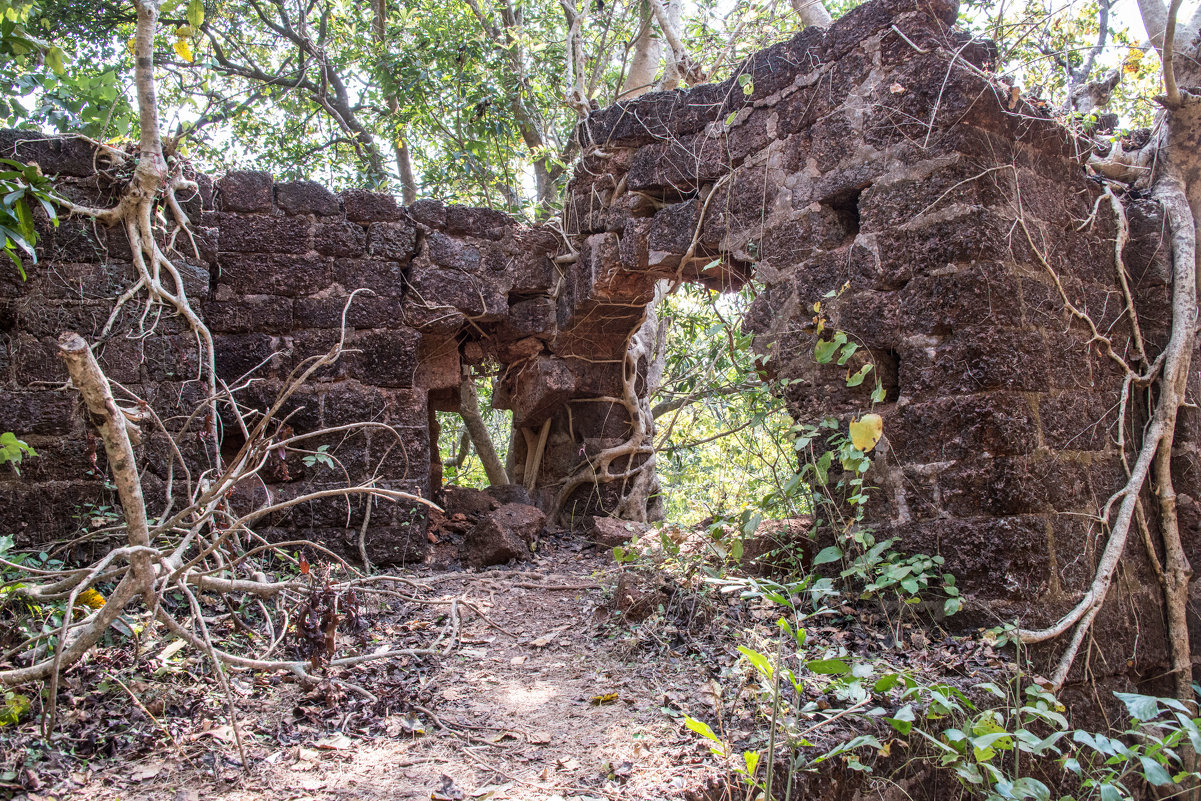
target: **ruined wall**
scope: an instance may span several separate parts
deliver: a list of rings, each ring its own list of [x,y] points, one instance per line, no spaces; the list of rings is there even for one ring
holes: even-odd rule
[[[297,434],[369,420],[381,426],[311,441],[310,451],[324,446],[336,464],[305,463],[305,453],[291,452],[266,464],[261,482],[239,488],[234,504],[281,500],[373,476],[384,487],[431,497],[431,410],[457,409],[461,362],[532,357],[554,328],[554,304],[548,298],[553,270],[548,254],[560,241],[550,231],[529,229],[496,212],[421,202],[406,211],[388,196],[358,190],[335,194],[312,182],[277,183],[265,173],[240,172],[213,181],[198,175],[201,191],[187,202],[200,257],[184,253],[177,260],[188,280],[187,293],[213,333],[218,374],[245,409],[262,409],[274,402],[290,373],[338,341],[343,309],[352,290],[365,289],[348,308],[346,356],[322,371],[283,408],[290,432]],[[105,482],[103,449],[90,434],[55,354],[57,333],[71,328],[98,344],[98,361],[116,383],[118,400],[144,399],[163,416],[166,430],[174,433],[196,477],[211,466],[204,423],[197,419],[182,436],[179,429],[203,395],[195,338],[169,310],[156,309],[143,321],[141,300],[129,304],[107,338],[102,334],[116,295],[133,280],[125,235],[70,218],[55,230],[42,220],[41,260],[24,283],[9,270],[0,284],[5,429],[20,432],[41,456],[28,462],[22,475],[0,477],[0,497],[20,544],[69,535],[110,513],[116,495]],[[59,189],[76,201],[105,204],[119,188],[81,143],[5,133],[0,149],[60,176]],[[311,502],[269,521],[264,533],[280,539],[311,538],[355,557],[367,500]],[[367,553],[377,564],[419,561],[426,549],[424,507],[376,502],[372,509]],[[166,500],[166,481],[173,480],[177,497],[184,489],[184,472],[171,462],[165,437],[151,431],[139,453],[152,513]],[[236,419],[222,408],[223,451],[230,457],[242,443]]]
[[[597,276],[705,277],[712,285],[737,285],[751,273],[761,286],[746,323],[772,374],[790,380],[783,392],[795,418],[808,421],[867,412],[873,381],[848,390],[844,377],[870,359],[883,380],[885,435],[867,479],[877,486],[867,515],[880,537],[897,536],[903,550],[943,554],[974,608],[953,626],[993,625],[1019,617],[1029,627],[1051,623],[1083,597],[1106,537],[1097,513],[1126,480],[1116,439],[1122,372],[1067,308],[1055,280],[1127,360],[1135,351],[1114,264],[1115,216],[1082,167],[1087,148],[1037,109],[1011,99],[985,72],[996,58],[989,43],[971,43],[949,28],[957,13],[953,3],[887,0],[858,7],[825,32],[810,30],[752,57],[741,69],[751,79],[641,97],[595,113],[580,129],[588,148],[568,192],[564,223]],[[1113,595],[1096,623],[1105,640],[1091,662],[1095,676],[1160,677],[1166,658],[1159,586],[1136,536],[1132,536]],[[1151,355],[1167,341],[1171,271],[1158,207],[1142,200],[1129,208],[1133,238],[1124,255]],[[1189,496],[1181,519],[1191,562],[1200,565],[1201,419],[1195,407],[1182,412],[1177,443],[1177,490]],[[845,367],[818,365],[813,357],[817,300],[830,323],[866,346]],[[618,299],[638,296],[625,277]],[[1190,398],[1201,397],[1196,360]]]
[[[1132,350],[1114,259],[1115,219],[1082,169],[1083,147],[1056,124],[988,79],[992,50],[949,29],[957,10],[948,3],[874,0],[823,31],[809,30],[753,57],[726,83],[646,96],[595,112],[579,129],[583,155],[566,193],[561,221],[531,229],[495,212],[420,202],[405,210],[388,197],[353,190],[337,196],[312,183],[276,183],[260,172],[229,174],[191,201],[202,257],[189,261],[191,289],[217,339],[220,374],[229,382],[257,367],[239,397],[262,406],[299,361],[329,347],[349,291],[370,288],[350,309],[350,354],[306,391],[289,423],[299,431],[371,418],[392,427],[327,443],[349,471],[427,496],[439,483],[430,450],[432,409],[455,410],[462,365],[498,363],[497,405],[513,410],[512,480],[532,484],[534,501],[573,520],[619,508],[653,460],[642,439],[613,463],[614,482],[562,488],[588,459],[630,443],[646,395],[645,311],[660,280],[689,280],[722,290],[755,281],[758,295],[747,322],[770,373],[790,379],[785,398],[797,419],[864,412],[873,384],[847,390],[844,373],[870,358],[883,380],[886,439],[877,451],[870,521],[907,550],[943,554],[970,602],[958,626],[990,625],[1020,616],[1028,626],[1052,621],[1083,594],[1105,536],[1094,516],[1124,479],[1115,434],[1121,375],[1066,307],[1052,276],[1128,359]],[[122,236],[70,221],[46,235],[45,260],[25,285],[6,275],[0,287],[6,427],[26,436],[44,453],[20,479],[0,477],[2,501],[26,542],[62,532],[72,510],[109,502],[72,394],[63,391],[52,339],[66,327],[94,337],[131,272]],[[1160,675],[1165,660],[1159,590],[1138,545],[1131,543],[1115,595],[1097,622],[1107,641],[1091,668],[1099,675],[1136,679]],[[196,391],[194,347],[175,321],[164,317],[147,339],[109,338],[100,360],[116,379],[166,409]],[[1133,237],[1125,255],[1147,339],[1153,349],[1166,340],[1170,275],[1158,208],[1144,200],[1129,207]],[[112,193],[86,149],[71,141],[18,144],[9,134],[2,150],[64,176],[67,191],[95,200]],[[1191,561],[1200,565],[1201,417],[1195,407],[1182,410],[1177,456],[1182,523]],[[275,536],[314,536],[353,554],[364,507],[341,502],[304,507],[272,523]],[[367,545],[374,561],[419,559],[426,547],[421,509],[375,506]],[[867,347],[843,368],[814,363],[813,303],[833,290],[823,312]],[[265,485],[246,490],[281,497],[340,479],[333,469],[307,467],[296,453],[272,467]],[[524,476],[527,451],[545,428],[547,445],[536,477]],[[167,479],[151,438],[144,465],[160,484]]]

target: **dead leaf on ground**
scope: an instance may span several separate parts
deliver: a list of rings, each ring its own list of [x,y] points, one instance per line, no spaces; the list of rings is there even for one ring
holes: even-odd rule
[[[160,653],[157,658],[161,663],[165,665],[171,657],[187,646],[187,642],[181,639],[176,639],[169,643]]]
[[[441,787],[430,795],[431,801],[463,801],[465,793],[456,786],[454,781],[450,776],[443,774],[441,777]]]
[[[344,734],[338,734],[319,739],[314,744],[315,748],[326,750],[347,750],[353,748],[353,740]]]
[[[215,739],[228,744],[236,741],[236,737],[233,728],[228,724],[224,724],[199,732],[197,732],[187,735],[184,739],[189,742],[193,742],[201,739],[205,737],[211,737]]]
[[[542,730],[538,730],[529,734],[528,741],[532,744],[541,745],[550,743],[552,739],[552,735],[548,731]]]
[[[714,679],[710,679],[702,685],[698,692],[701,701],[708,706],[715,710],[720,707],[722,690],[720,685]]]
[[[307,763],[312,763],[318,761],[320,757],[319,753],[314,749],[298,746],[295,752],[295,757],[298,762]]]
[[[163,766],[158,764],[152,765],[144,765],[133,769],[129,775],[130,779],[136,782],[144,781],[156,777],[162,770]]]
[[[567,624],[554,629],[542,636],[530,641],[528,644],[533,647],[541,648],[545,647],[555,640],[558,634],[569,628],[571,624]]]

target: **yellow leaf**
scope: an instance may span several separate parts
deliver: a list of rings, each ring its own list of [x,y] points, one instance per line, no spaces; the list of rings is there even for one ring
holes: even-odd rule
[[[81,592],[77,597],[77,604],[86,606],[92,609],[99,609],[105,605],[105,599],[103,595],[93,588],[89,588]]]
[[[1126,72],[1134,73],[1139,70],[1144,53],[1139,49],[1132,49],[1127,54],[1123,62],[1123,67]]]
[[[188,42],[184,39],[176,39],[173,46],[175,53],[184,61],[190,63],[193,61],[193,56]]]
[[[851,422],[849,427],[852,444],[857,448],[865,453],[870,452],[877,444],[883,434],[883,421],[879,414],[866,414],[862,419]]]
[[[609,704],[618,700],[618,693],[613,692],[595,696],[590,699],[590,703],[597,706]]]
[[[45,52],[45,63],[52,69],[55,74],[60,76],[64,74],[65,70],[63,59],[63,51],[58,46],[52,46]]]
[[[4,694],[3,702],[0,706],[0,726],[16,725],[20,720],[30,712],[31,706],[30,700],[27,696],[9,691]]]

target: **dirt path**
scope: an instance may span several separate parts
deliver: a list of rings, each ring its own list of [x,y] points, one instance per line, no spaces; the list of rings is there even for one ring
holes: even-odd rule
[[[465,596],[485,616],[466,614],[458,649],[417,672],[414,701],[365,725],[338,725],[338,695],[320,715],[326,726],[290,724],[317,703],[290,684],[263,690],[237,684],[248,696],[242,711],[255,721],[246,740],[250,772],[238,771],[228,729],[213,724],[210,737],[192,735],[180,758],[167,745],[137,762],[116,761],[92,773],[74,773],[72,797],[117,801],[217,799],[529,799],[533,801],[578,798],[654,799],[691,796],[711,781],[715,769],[706,751],[680,722],[684,711],[704,703],[704,687],[717,667],[713,656],[690,651],[679,637],[674,651],[669,627],[637,631],[610,618],[609,605],[615,578],[611,557],[562,543],[519,569],[436,575],[439,593],[446,599]],[[410,610],[399,610],[395,620],[400,627],[435,629],[446,605],[424,608],[407,621]],[[391,684],[363,684],[382,698]],[[411,686],[413,668],[392,668],[393,676],[405,674]],[[374,677],[390,675],[377,664]]]

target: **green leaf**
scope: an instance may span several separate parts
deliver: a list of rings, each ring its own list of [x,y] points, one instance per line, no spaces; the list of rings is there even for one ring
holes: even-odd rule
[[[767,657],[760,653],[744,646],[739,645],[737,649],[756,669],[770,679],[773,675],[773,668]]]
[[[13,263],[22,280],[26,280],[27,276],[24,270],[21,259],[10,249],[4,247],[3,251]]]
[[[1143,774],[1147,781],[1155,786],[1165,786],[1174,784],[1172,777],[1164,767],[1157,761],[1151,757],[1147,756],[1138,756],[1143,769]]]
[[[885,721],[903,736],[909,736],[915,716],[912,706],[907,704],[900,709],[893,717],[885,718]]]
[[[782,630],[794,638],[798,646],[803,646],[807,638],[807,633],[805,629],[800,627],[794,630],[784,618],[780,618],[778,624]]]
[[[27,696],[13,692],[7,691],[5,693],[3,706],[0,706],[0,726],[15,725],[31,711],[31,702]]]
[[[1156,698],[1140,694],[1115,692],[1115,696],[1125,704],[1131,717],[1140,722],[1144,722],[1155,719],[1160,714],[1159,703]]]
[[[846,387],[856,387],[862,384],[868,373],[872,370],[873,366],[870,362],[862,366],[856,373],[847,377],[846,382]]]
[[[747,776],[753,776],[759,763],[760,759],[758,752],[748,751],[744,751],[743,757],[746,768]]]
[[[806,666],[811,672],[822,675],[844,675],[850,672],[851,668],[845,661],[838,659],[826,659],[824,660],[814,660],[806,662]]]
[[[205,19],[205,12],[203,0],[190,0],[188,4],[186,14],[188,22],[193,28],[199,28]]]
[[[819,363],[824,364],[830,363],[838,350],[848,343],[848,338],[845,332],[840,331],[836,331],[831,340],[819,341],[815,346],[815,358]]]
[[[0,226],[0,237],[6,237],[15,245],[20,248],[36,260],[36,253],[33,247],[18,233],[7,227]]]
[[[827,364],[831,362],[838,345],[835,341],[823,341],[816,342],[814,349],[814,356],[816,361],[820,364]]]
[[[720,745],[724,745],[721,740],[708,724],[689,716],[685,716],[684,721],[687,728],[707,739]]]
[[[843,557],[843,550],[838,546],[832,545],[825,548],[817,554],[813,562],[814,567],[837,561]]]
[[[894,673],[890,673],[883,676],[877,680],[873,686],[873,691],[877,693],[883,693],[887,692],[900,683],[901,679],[900,674]]]
[[[962,599],[957,597],[950,597],[945,600],[944,605],[944,615],[951,616],[957,613],[962,607]]]
[[[1049,788],[1045,784],[1038,780],[1030,777],[1021,777],[1013,782],[1010,790],[1014,797],[1019,799],[1030,798],[1036,801],[1049,801],[1051,796]]]
[[[978,761],[989,761],[995,754],[996,750],[1013,750],[1013,740],[1007,732],[1001,731],[971,738],[971,742]]]
[[[23,237],[31,243],[36,243],[37,236],[31,211],[24,197],[16,203],[15,208],[19,229]]]

